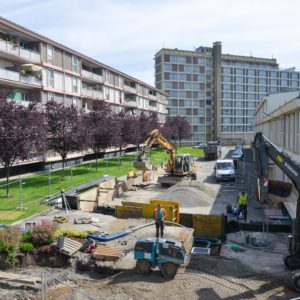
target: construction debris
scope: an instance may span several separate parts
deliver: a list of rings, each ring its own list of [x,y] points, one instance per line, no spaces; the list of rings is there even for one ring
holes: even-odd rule
[[[97,245],[97,247],[93,254],[93,257],[97,259],[104,260],[108,260],[113,261],[119,259],[123,254],[123,252],[121,248],[114,247],[103,245]]]
[[[54,216],[53,221],[57,223],[62,223],[60,224],[64,223],[67,223],[69,220],[69,218],[60,216],[56,217],[55,218]]]
[[[93,222],[92,218],[75,218],[74,220],[74,224],[91,224]]]
[[[72,256],[74,254],[79,250],[83,248],[84,244],[81,243],[71,239],[67,238],[63,236],[59,236],[58,241],[56,246],[58,247],[60,252],[68,256]]]
[[[41,282],[41,277],[27,276],[17,274],[13,273],[4,272],[0,272],[0,283],[9,286],[14,286],[16,287],[21,285],[22,286],[26,285],[24,286],[35,288],[37,284],[40,284]]]

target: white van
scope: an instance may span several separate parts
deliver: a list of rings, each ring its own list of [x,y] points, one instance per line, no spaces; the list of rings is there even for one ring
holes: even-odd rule
[[[234,163],[232,159],[224,159],[222,160],[217,160],[216,164],[214,168],[215,172],[216,182],[228,180],[235,180],[235,170]]]

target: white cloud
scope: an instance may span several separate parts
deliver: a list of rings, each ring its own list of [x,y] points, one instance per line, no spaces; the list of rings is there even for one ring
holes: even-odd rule
[[[211,46],[214,41],[222,41],[224,53],[259,56],[268,57],[274,56],[282,66],[288,67],[297,66],[300,70],[300,40],[298,36],[298,14],[300,6],[300,2],[296,0],[283,1],[277,0],[254,0],[250,1],[232,0],[187,0],[183,1],[177,0],[112,0],[108,1],[102,0],[54,0],[50,1],[24,0],[1,0],[1,7],[2,16],[62,43],[116,68],[151,84],[154,84],[153,56],[162,46],[190,50],[200,45]]]

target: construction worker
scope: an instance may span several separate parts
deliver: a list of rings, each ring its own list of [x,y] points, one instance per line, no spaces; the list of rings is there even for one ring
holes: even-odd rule
[[[160,229],[160,234],[161,238],[163,237],[164,223],[166,217],[166,213],[164,207],[163,209],[159,203],[157,204],[157,208],[154,210],[153,217],[155,219],[156,233],[156,238],[159,238],[159,231]]]
[[[242,191],[237,197],[237,201],[239,205],[238,214],[238,218],[239,218],[241,211],[243,216],[243,217],[246,222],[247,216],[247,211],[248,199],[248,195],[244,192],[246,191]]]

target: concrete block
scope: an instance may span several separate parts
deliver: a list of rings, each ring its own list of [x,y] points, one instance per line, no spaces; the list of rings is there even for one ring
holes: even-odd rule
[[[106,204],[112,201],[113,201],[115,192],[114,190],[101,189],[98,191],[97,204],[99,206],[103,206],[101,205]]]
[[[110,179],[100,183],[98,186],[98,188],[103,189],[114,189],[116,182],[117,181],[113,178],[114,179]]]
[[[143,183],[143,177],[144,176],[140,175],[135,178],[133,178],[133,185],[138,185]]]
[[[79,200],[96,201],[97,195],[98,194],[97,187],[93,187],[93,188],[87,190],[82,192],[83,193],[78,194],[78,196]]]
[[[86,212],[92,212],[96,211],[97,207],[97,202],[95,201],[80,201],[79,199],[78,204],[78,210],[80,210]]]
[[[129,190],[126,185],[125,181],[119,181],[116,185],[115,189],[115,193],[116,197],[120,196],[121,195],[125,192]]]

